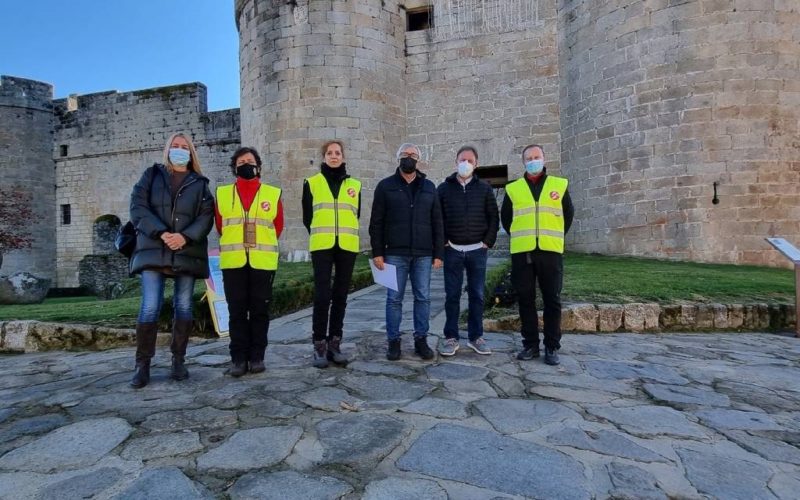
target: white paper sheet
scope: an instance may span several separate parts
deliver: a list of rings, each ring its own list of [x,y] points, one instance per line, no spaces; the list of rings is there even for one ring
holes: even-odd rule
[[[380,270],[375,266],[374,261],[370,259],[370,265],[375,283],[391,289],[398,292],[397,275],[396,266],[391,264],[384,264],[384,269]]]

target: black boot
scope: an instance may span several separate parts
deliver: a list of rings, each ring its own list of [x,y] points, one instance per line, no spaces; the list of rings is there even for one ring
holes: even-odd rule
[[[553,349],[545,348],[545,363],[549,365],[555,366],[560,364],[559,356],[557,350]]]
[[[395,340],[388,340],[388,348],[386,356],[388,360],[395,361],[400,359],[401,355],[401,342],[400,338]]]
[[[138,389],[144,387],[149,383],[150,377],[150,360],[146,360],[148,361],[143,361],[136,364],[135,372],[133,377],[130,383],[131,387]]]
[[[150,366],[151,360],[155,353],[155,349],[158,327],[157,323],[137,323],[136,328],[136,340],[137,344],[135,357],[136,361],[136,371],[129,385],[135,388],[141,388],[147,385],[150,379]]]
[[[314,347],[313,362],[313,366],[317,368],[327,368],[329,364],[327,353],[328,346],[326,340],[322,340],[313,342]]]
[[[434,352],[430,348],[427,343],[426,337],[417,337],[414,341],[415,349],[415,353],[424,360],[429,360],[434,358]]]
[[[327,360],[342,365],[347,365],[349,361],[342,353],[340,349],[342,337],[330,337],[327,348]]]
[[[247,373],[247,362],[243,361],[238,362],[234,361],[230,367],[227,372],[232,377],[238,378],[242,376]]]
[[[177,381],[182,381],[189,377],[189,373],[185,366],[185,354],[192,325],[192,320],[174,320],[173,325],[173,332],[171,345],[171,349],[173,356],[172,361],[171,378]]]

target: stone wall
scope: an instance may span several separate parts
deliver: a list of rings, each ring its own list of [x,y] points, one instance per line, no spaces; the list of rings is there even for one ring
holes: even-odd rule
[[[6,76],[0,76],[0,174],[0,208],[3,215],[0,221],[0,251],[3,255],[1,273],[9,275],[22,270],[53,281],[55,277],[55,229],[56,219],[55,184],[52,154],[53,115],[52,108],[52,85],[40,82]],[[4,242],[11,245],[11,249],[3,249]]]
[[[267,166],[265,180],[282,187],[287,228],[281,238],[282,253],[290,258],[305,258],[308,236],[301,222],[302,179],[318,172],[321,156],[318,148],[328,139],[344,140],[348,171],[363,182],[363,201],[362,248],[368,248],[366,228],[374,185],[394,169],[394,152],[406,135],[405,108],[406,104],[404,42],[405,22],[396,0],[336,0],[287,2],[280,0],[235,0],[235,12],[240,39],[240,64],[243,144],[253,146],[261,152]]]
[[[239,145],[239,124],[238,109],[207,113],[206,88],[201,83],[180,85],[124,93],[108,92],[78,96],[55,101],[55,109],[58,120],[51,154],[56,160],[57,205],[67,204],[71,206],[72,219],[70,225],[57,225],[58,287],[78,286],[78,262],[86,255],[93,254],[92,241],[93,223],[100,215],[115,214],[124,223],[129,220],[129,201],[132,187],[147,167],[162,160],[165,143],[171,134],[181,131],[190,134],[197,149],[203,174],[210,178],[212,191],[217,182],[230,182],[229,157]]]
[[[571,191],[577,208],[571,248],[610,254],[628,254],[689,260],[782,265],[783,258],[762,240],[768,236],[782,236],[800,244],[800,163],[797,158],[800,87],[800,48],[797,28],[800,18],[797,2],[766,0],[614,0],[603,2],[588,0],[562,0],[558,1],[561,92],[562,171],[572,180]],[[718,183],[719,205],[712,204],[714,182]]]
[[[406,32],[407,58],[407,95],[408,135],[412,142],[420,144],[429,163],[429,176],[437,183],[454,171],[455,153],[461,145],[472,144],[479,150],[479,165],[508,165],[510,180],[519,177],[522,171],[521,149],[532,142],[545,146],[548,172],[557,174],[560,170],[560,147],[558,93],[557,16],[554,2],[538,1],[518,26],[511,31],[482,33],[467,37],[436,37],[434,30]],[[486,1],[486,10],[472,13],[468,20],[477,28],[489,22],[485,17],[497,11],[496,4],[504,4],[503,0]],[[450,20],[445,12],[434,10],[434,26],[445,35],[450,32],[445,24]]]

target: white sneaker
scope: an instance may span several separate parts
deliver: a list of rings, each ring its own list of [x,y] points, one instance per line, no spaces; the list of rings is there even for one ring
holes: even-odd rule
[[[483,355],[488,355],[493,354],[491,350],[488,346],[485,340],[481,337],[473,341],[468,341],[467,346],[474,350],[477,353]]]
[[[443,356],[454,356],[460,347],[458,339],[452,338],[447,338],[443,343],[439,349],[440,354]]]

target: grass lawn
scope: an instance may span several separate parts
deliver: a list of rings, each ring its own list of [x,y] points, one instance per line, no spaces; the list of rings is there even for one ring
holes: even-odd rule
[[[65,322],[102,325],[114,327],[132,328],[135,324],[140,302],[140,290],[137,277],[126,282],[126,290],[122,297],[114,300],[99,300],[95,297],[48,298],[42,304],[24,305],[8,305],[0,306],[0,320],[21,320],[30,319],[42,321]],[[285,263],[281,261],[273,286],[277,311],[276,315],[310,305],[310,294],[309,290],[313,289],[313,270],[310,262]],[[371,283],[371,275],[367,256],[361,255],[357,258],[353,281],[362,285]],[[195,297],[202,295],[205,291],[204,281],[197,281],[195,288]],[[208,308],[207,303],[196,305],[195,315],[205,315]],[[172,294],[172,282],[168,279],[165,294],[165,302],[170,302]],[[370,279],[365,279],[368,273]],[[297,300],[292,303],[292,298]]]
[[[615,257],[585,254],[569,253],[564,257],[564,281],[562,300],[572,302],[617,303],[638,302],[678,303],[685,302],[724,303],[746,303],[773,302],[794,303],[795,279],[793,270],[752,266],[692,263],[624,257]]]

